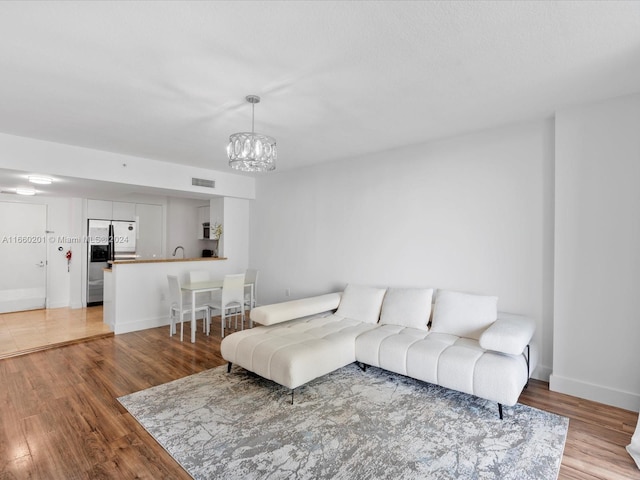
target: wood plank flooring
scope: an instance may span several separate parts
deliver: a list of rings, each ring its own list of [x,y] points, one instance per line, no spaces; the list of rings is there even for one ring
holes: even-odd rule
[[[46,309],[0,314],[0,359],[73,343],[90,338],[96,338],[113,335],[108,326],[103,323],[103,306],[75,309],[66,308]]]
[[[219,326],[214,322],[212,335],[208,337],[198,330],[196,343],[180,342],[179,336],[169,337],[167,327],[120,335],[0,360],[0,479],[190,479],[188,475],[118,403],[117,397],[224,364],[219,352],[220,338]],[[640,479],[640,472],[624,449],[635,428],[637,414],[549,391],[546,383],[533,380],[521,398],[522,403],[571,417],[569,432],[559,479]]]
[[[614,480],[640,479],[640,471],[624,448],[629,444],[638,420],[638,413],[550,391],[546,382],[532,380],[519,399],[520,403],[571,418],[559,478],[581,480],[609,479]]]

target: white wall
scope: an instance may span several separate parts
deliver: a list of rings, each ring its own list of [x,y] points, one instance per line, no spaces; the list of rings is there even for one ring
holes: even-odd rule
[[[633,95],[569,109],[556,113],[556,184],[554,354],[553,374],[550,380],[550,389],[637,411],[640,404],[640,358],[638,354],[640,337],[640,95]]]
[[[83,297],[83,291],[86,272],[87,247],[86,242],[80,245],[74,244],[72,250],[74,258],[72,260],[71,269],[71,276],[69,280],[69,306],[72,308],[82,308],[86,303],[85,297]],[[86,200],[78,198],[71,198],[69,201],[69,215],[70,221],[69,230],[69,234],[75,238],[82,238],[86,233],[87,224],[86,221]],[[67,305],[58,305],[62,307]]]
[[[77,285],[77,280],[81,277],[82,261],[82,250],[81,235],[76,230],[80,221],[81,210],[77,210],[77,199],[48,197],[40,199],[47,202],[48,208],[47,230],[51,232],[47,235],[50,242],[48,246],[47,301],[46,308],[56,308],[69,306],[76,301],[76,295],[72,295],[71,284]],[[73,253],[69,266],[66,258],[66,253],[69,249]],[[62,251],[58,250],[62,246]]]
[[[255,198],[255,180],[251,177],[213,170],[193,167],[128,155],[124,155],[81,147],[10,135],[0,133],[0,152],[2,152],[3,168],[79,178],[120,183],[148,187],[159,188],[174,192],[189,192],[222,195],[230,195],[242,198]],[[216,184],[215,190],[203,187],[192,186],[192,177],[215,180]]]
[[[314,167],[257,178],[256,201],[252,202],[250,264],[260,270],[260,304],[286,300],[285,290],[290,289],[293,298],[339,290],[349,283],[390,286],[430,286],[499,296],[499,310],[531,315],[538,321],[537,342],[542,348],[538,378],[547,378],[552,363],[553,199],[553,121],[536,121]]]
[[[208,247],[204,246],[210,241],[197,240],[198,229],[202,227],[198,224],[197,209],[199,206],[208,205],[208,201],[173,197],[168,199],[167,206],[167,242],[167,256],[170,257],[177,246],[183,246],[185,258],[201,257],[203,249]],[[176,257],[181,258],[182,253],[178,252]]]
[[[223,201],[223,233],[221,239],[221,249],[223,256],[227,258],[226,264],[230,272],[239,273],[245,272],[249,265],[249,251],[250,211],[249,200],[238,198],[225,197]]]

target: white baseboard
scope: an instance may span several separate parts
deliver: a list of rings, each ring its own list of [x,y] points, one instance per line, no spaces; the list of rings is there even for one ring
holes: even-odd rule
[[[29,288],[27,289],[22,289],[0,290],[0,313],[6,313],[20,311],[39,309],[45,308],[46,302],[45,292],[43,288]]]
[[[127,322],[117,321],[115,327],[114,334],[120,334],[143,330],[164,326],[168,326],[170,322],[168,316],[164,316],[160,317],[155,317]]]
[[[542,365],[538,365],[532,374],[532,378],[543,381],[548,382],[552,373],[552,369],[549,367]]]
[[[65,302],[47,302],[46,307],[47,309],[62,308],[70,306]]]
[[[551,374],[549,382],[551,391],[558,392],[589,400],[637,412],[639,411],[640,403],[640,394],[624,391],[560,376]]]
[[[8,313],[21,311],[34,310],[45,308],[44,299],[43,297],[41,300],[25,299],[19,299],[8,301],[4,301],[0,302],[0,313]]]

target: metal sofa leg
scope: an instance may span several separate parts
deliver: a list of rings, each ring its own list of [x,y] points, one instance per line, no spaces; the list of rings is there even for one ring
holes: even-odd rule
[[[530,371],[530,347],[529,343],[526,347],[526,356],[523,351],[523,354],[525,357],[526,362],[527,366],[527,379],[526,383],[524,387],[526,389],[528,386],[531,372]]]
[[[230,373],[231,371],[232,366],[232,362],[228,362],[227,371],[227,373]]]
[[[498,403],[499,416],[500,420],[503,420],[503,405],[500,403]]]

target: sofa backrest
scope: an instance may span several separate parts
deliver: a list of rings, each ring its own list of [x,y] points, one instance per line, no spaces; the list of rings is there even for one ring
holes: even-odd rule
[[[379,320],[382,304],[387,290],[388,289],[348,284],[344,291],[340,303],[335,315],[353,319],[365,323],[377,324]]]
[[[429,288],[388,288],[382,304],[380,319],[380,324],[388,324],[397,325],[424,330],[428,330],[428,326],[432,308],[433,289]]]
[[[465,293],[446,290],[441,290],[437,292],[431,328],[432,332],[451,334],[461,337],[470,338],[478,340],[480,336],[497,318],[497,305],[498,297],[469,294]]]
[[[478,340],[480,336],[497,318],[497,297],[471,294],[446,290],[438,290],[434,298],[434,290],[430,288],[380,288],[348,284],[345,290],[336,314],[340,316],[368,323],[390,324],[419,329],[448,334]]]

